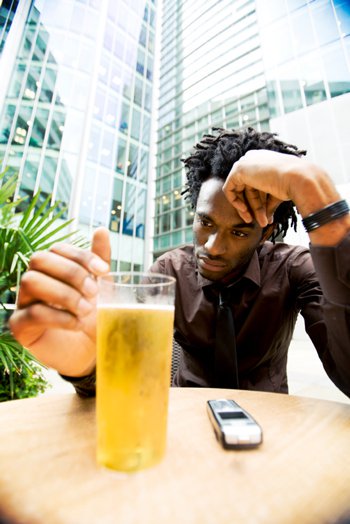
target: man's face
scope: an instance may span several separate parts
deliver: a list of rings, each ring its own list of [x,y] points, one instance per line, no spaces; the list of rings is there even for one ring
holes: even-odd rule
[[[244,222],[222,192],[223,181],[216,178],[210,178],[202,184],[198,198],[193,226],[195,253],[200,274],[207,279],[218,282],[228,276],[233,277],[239,276],[248,264],[255,250],[262,241],[262,228],[255,222],[249,224]]]

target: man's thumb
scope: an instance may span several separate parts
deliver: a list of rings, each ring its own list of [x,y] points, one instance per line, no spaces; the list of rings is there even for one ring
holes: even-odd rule
[[[100,257],[109,264],[111,260],[111,248],[110,243],[109,232],[107,228],[103,227],[100,227],[95,230],[93,235],[92,242],[91,251]]]

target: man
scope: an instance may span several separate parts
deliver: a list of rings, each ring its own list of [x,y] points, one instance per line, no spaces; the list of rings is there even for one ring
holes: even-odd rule
[[[257,132],[250,128],[240,131],[219,130],[215,136],[205,136],[185,162],[188,182],[187,193],[195,212],[193,228],[195,245],[170,251],[157,260],[151,270],[176,276],[177,282],[175,316],[175,338],[183,349],[180,365],[174,380],[174,386],[218,386],[284,392],[288,391],[286,371],[287,353],[298,312],[304,316],[306,328],[331,379],[344,393],[350,396],[350,275],[347,269],[350,261],[350,219],[348,206],[340,197],[328,175],[319,167],[300,157],[305,153],[277,139],[274,134]],[[95,305],[96,284],[94,277],[107,271],[110,254],[107,233],[104,229],[95,231],[91,253],[66,245],[56,245],[47,253],[38,253],[32,257],[28,271],[23,277],[19,296],[18,309],[11,318],[11,329],[19,341],[26,346],[43,362],[71,380],[81,392],[90,393],[94,390],[95,344]],[[307,249],[266,241],[286,234],[290,221],[295,225],[294,203],[310,236],[311,256]],[[234,321],[229,321],[230,330],[235,329],[235,336],[217,319],[217,313],[223,309],[232,311]]]

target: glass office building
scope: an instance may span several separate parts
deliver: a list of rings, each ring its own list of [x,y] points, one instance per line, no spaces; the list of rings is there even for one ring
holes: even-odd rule
[[[114,270],[142,269],[149,249],[147,242],[148,193],[150,176],[152,116],[156,14],[157,0],[138,0],[132,3],[121,0],[22,0],[18,3],[9,2],[0,19],[2,25],[0,67],[2,82],[0,90],[0,157],[2,166],[9,166],[19,174],[18,195],[31,197],[40,187],[43,197],[52,193],[53,199],[68,207],[68,216],[76,219],[75,227],[86,231],[87,236],[98,225],[108,226],[111,232]]]
[[[249,125],[258,129],[278,132],[281,138],[307,150],[310,158],[326,168],[345,194],[349,194],[350,171],[348,122],[350,118],[350,3],[344,0],[233,0],[200,2],[196,0],[164,0],[162,29],[156,195],[154,246],[154,256],[178,245],[192,241],[192,227],[193,214],[180,195],[186,181],[180,158],[185,156],[204,133],[210,132],[212,127],[238,128]]]
[[[203,2],[196,0],[164,0],[162,26],[158,139],[154,249],[155,256],[175,246],[192,241],[192,230],[193,212],[186,204],[181,194],[184,183],[184,174],[180,158],[186,156],[201,136],[215,126],[232,128],[250,124],[262,129],[268,129],[269,119],[266,87],[255,5],[255,1],[230,1],[218,2],[214,0]]]

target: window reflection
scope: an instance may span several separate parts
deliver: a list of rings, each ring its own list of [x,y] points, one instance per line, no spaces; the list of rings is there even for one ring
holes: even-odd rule
[[[46,102],[50,103],[52,101],[53,93],[55,86],[56,81],[57,73],[56,71],[50,68],[46,68],[45,75],[42,84],[40,92],[39,101],[42,102]]]
[[[118,143],[116,159],[116,165],[115,169],[118,173],[123,174],[124,174],[125,165],[126,161],[126,142],[122,139],[120,138]]]
[[[143,49],[139,48],[137,51],[136,71],[142,75],[144,74],[145,69],[145,65],[146,57],[145,52]]]
[[[24,77],[26,66],[23,64],[18,64],[16,70],[15,74],[13,76],[10,86],[8,96],[11,98],[18,98],[23,84]]]
[[[115,51],[114,55],[122,60],[123,60],[125,45],[124,40],[125,42],[125,37],[122,32],[121,33],[117,33],[115,38],[116,38],[114,46]]]
[[[109,226],[110,230],[114,232],[119,232],[120,230],[121,213],[122,207],[122,198],[123,184],[121,180],[115,178],[113,184],[113,188],[112,205],[110,221]]]
[[[136,78],[135,80],[134,97],[134,103],[140,106],[142,106],[142,99],[143,87],[143,83],[141,79],[140,78]]]
[[[24,193],[29,196],[32,197],[35,186],[36,177],[39,169],[39,165],[40,155],[32,153],[28,155],[22,177],[21,187]]]
[[[70,28],[73,32],[77,33],[81,32],[84,25],[84,21],[85,15],[89,11],[82,6],[76,3],[73,8],[72,14],[70,22]]]
[[[324,53],[323,60],[327,80],[331,97],[335,97],[345,93],[350,92],[350,72],[347,64],[345,58],[342,46],[338,41]]]
[[[132,115],[131,134],[132,137],[137,140],[140,139],[141,118],[141,112],[135,107],[134,107]]]
[[[127,134],[128,128],[129,117],[130,107],[128,103],[123,102],[122,106],[120,122],[119,128],[123,133]]]
[[[13,119],[15,111],[15,105],[9,104],[6,107],[0,122],[0,143],[5,144],[8,142],[10,136],[12,124],[13,124]],[[25,130],[25,136],[27,131],[28,125],[26,125]]]
[[[25,143],[28,131],[29,125],[31,123],[30,119],[32,111],[32,108],[28,106],[22,106],[20,109],[15,127],[15,132],[12,141],[13,144],[17,144],[22,145]]]
[[[93,61],[92,57],[94,56],[94,49],[92,45],[88,44],[81,43],[80,47],[79,66],[80,69],[88,73],[92,73],[93,65]]]
[[[132,86],[132,76],[130,72],[129,71],[125,71],[123,83],[123,94],[125,98],[129,99],[131,98]]]
[[[101,151],[100,160],[101,164],[107,167],[113,167],[113,158],[114,138],[114,134],[109,131],[110,130],[105,130],[103,134],[101,146]]]
[[[263,51],[264,51],[264,58],[265,66],[268,68],[287,61],[293,58],[293,46],[291,45],[292,37],[289,24],[288,19],[282,19],[275,23],[265,27],[261,31]],[[300,35],[297,32],[295,38],[304,38],[307,40],[308,36],[305,36],[302,31]],[[276,41],[280,43],[280,45],[276,45]],[[295,25],[297,25],[298,21],[295,21]]]
[[[23,41],[19,54],[19,58],[25,59],[29,56],[31,52],[32,46],[34,46],[35,40],[35,36],[36,30],[28,26],[25,33],[23,40]]]
[[[138,147],[132,144],[131,144],[129,148],[129,152],[127,166],[127,175],[132,178],[136,178],[137,176],[138,160]]]
[[[89,140],[88,151],[88,158],[89,160],[98,161],[100,146],[101,137],[101,133],[100,129],[96,127],[92,127]]]
[[[142,181],[146,181],[147,179],[148,172],[149,168],[148,161],[149,163],[149,156],[148,152],[144,149],[142,147],[141,152],[140,168],[139,173],[139,180]]]
[[[48,147],[57,151],[59,151],[61,147],[62,137],[65,121],[65,114],[59,111],[55,111],[52,118],[49,135],[48,140]]]
[[[339,36],[337,24],[335,18],[333,9],[330,1],[320,4],[319,6],[317,1],[315,5],[311,5],[311,15],[313,19],[313,23],[316,30],[318,40],[319,44],[323,45],[336,40]]]
[[[66,116],[65,127],[64,129],[63,142],[65,152],[70,151],[68,152],[76,153],[79,149],[81,142],[81,134],[83,129],[84,121],[83,116],[81,112],[70,109]],[[89,149],[90,147],[90,141],[89,143]]]
[[[178,209],[173,212],[173,228],[176,229],[181,228],[182,226],[182,210]]]
[[[34,49],[32,57],[32,60],[40,62],[44,61],[44,59],[47,47],[48,39],[48,35],[46,31],[42,30],[38,33],[38,35],[37,40]]]
[[[84,77],[79,78],[75,80],[72,90],[70,98],[72,103],[76,109],[82,110],[86,110],[89,92],[89,83],[88,78]],[[70,86],[70,82],[67,87]],[[56,105],[57,103],[57,97],[56,99]],[[59,90],[58,94],[61,92]]]
[[[146,115],[144,115],[143,120],[143,121],[142,142],[146,145],[149,145],[150,141],[150,126],[151,120],[150,122],[150,117]]]
[[[170,210],[171,208],[171,195],[167,194],[163,194],[162,197],[162,212],[165,212]]]
[[[188,226],[193,224],[194,216],[194,211],[188,208],[186,210],[186,225]]]
[[[138,190],[137,206],[136,217],[136,229],[135,231],[136,237],[144,239],[145,237],[145,228],[146,206],[146,191],[143,187]]]
[[[147,79],[152,79],[153,67],[154,33],[148,23],[155,24],[155,11],[153,2],[144,3],[145,10],[137,14],[135,6],[122,1],[121,10],[116,10],[112,1],[108,1],[108,19],[103,36],[103,48],[96,86],[91,84],[90,73],[95,62],[95,49],[92,45],[101,12],[95,11],[94,4],[99,7],[100,0],[79,1],[69,2],[40,2],[41,14],[32,5],[21,42],[19,64],[18,57],[1,119],[0,140],[4,145],[11,139],[15,146],[10,153],[12,159],[19,153],[18,165],[26,165],[26,154],[32,155],[24,172],[26,182],[22,191],[29,194],[40,180],[43,196],[53,191],[56,198],[67,204],[71,195],[72,179],[76,176],[82,143],[82,135],[90,93],[97,93],[91,109],[93,116],[93,125],[88,131],[88,164],[84,169],[84,181],[81,195],[80,218],[85,224],[109,223],[112,231],[145,238],[146,189],[149,167],[149,136],[151,125],[150,114],[152,107],[152,84]],[[116,177],[111,195],[111,176]],[[112,195],[113,199],[112,210],[107,209]],[[172,161],[169,157],[168,170],[171,174]],[[131,182],[125,188],[124,175]],[[136,180],[143,183],[140,189],[136,184]],[[15,103],[8,104],[9,95]],[[125,210],[120,209],[125,198]],[[143,49],[137,47],[139,38]],[[140,265],[137,260],[132,265],[136,267]],[[173,145],[169,144],[170,158]],[[114,148],[118,139],[118,151]]]
[[[350,9],[348,0],[333,0],[335,8],[337,19],[339,23],[339,27],[340,33],[343,37],[350,34]]]
[[[136,190],[135,186],[128,183],[127,182],[125,199],[124,206],[123,228],[122,233],[131,236],[133,235],[134,225],[135,204]]]
[[[56,199],[62,202],[62,205],[67,206],[70,201],[70,197],[72,189],[72,177],[69,169],[68,164],[64,158],[63,158],[60,165],[60,169],[57,187]],[[66,214],[62,217],[66,219]]]
[[[1,2],[0,5],[0,55],[3,48],[12,24],[18,5],[19,0],[13,0],[9,2]]]
[[[84,174],[84,185],[82,190],[80,206],[79,215],[79,219],[81,223],[88,224],[91,222],[92,214],[92,209],[94,189],[95,186],[96,170],[88,166]]]
[[[53,192],[55,178],[57,165],[57,157],[52,157],[46,156],[43,165],[40,181],[40,188],[43,193],[44,197]]]
[[[146,110],[150,112],[152,108],[152,90],[150,86],[146,84],[145,89],[145,99],[144,106]]]
[[[148,55],[147,68],[146,76],[149,81],[151,81],[153,80],[153,76],[154,60],[150,55]]]
[[[161,219],[160,232],[162,233],[170,231],[171,215],[170,213],[167,213],[163,215],[162,214]]]
[[[100,120],[104,119],[104,109],[106,96],[106,92],[100,88],[98,88],[95,99],[94,112],[94,116]]]
[[[286,11],[285,2],[280,0],[257,0],[257,8],[259,16],[259,20],[264,24],[266,23],[282,17],[286,15]],[[305,3],[305,0],[304,1],[301,3]]]
[[[283,66],[279,68],[279,74],[282,98],[284,110],[285,114],[286,113],[296,110],[302,107],[302,96],[298,70],[296,62],[288,62]]]
[[[108,22],[105,30],[104,37],[104,46],[107,50],[111,50],[113,47],[113,41],[114,29],[112,24]]]
[[[313,54],[300,61],[301,73],[301,82],[304,92],[307,105],[311,105],[326,99],[326,94],[324,82],[322,76],[322,70],[320,60],[318,55]]]
[[[292,23],[293,31],[297,54],[301,55],[302,54],[315,48],[316,47],[316,43],[314,38],[314,34],[308,9],[306,7],[299,10],[292,15],[291,19]],[[276,41],[282,42],[284,40],[280,39]],[[280,45],[275,47],[281,47]]]
[[[155,28],[155,11],[156,10],[152,9],[150,11],[150,23],[151,27]]]
[[[142,26],[139,39],[139,43],[144,47],[146,46],[147,38],[147,30],[145,26],[143,24]]]
[[[267,79],[267,90],[268,100],[271,117],[275,117],[280,115],[281,114],[281,110],[279,100],[277,82],[275,78],[274,79],[275,75],[271,75],[272,78]]]
[[[36,92],[38,88],[40,85],[40,75],[41,69],[38,67],[32,66],[28,74],[25,89],[23,94],[23,98],[27,100],[34,100],[36,96]]]

